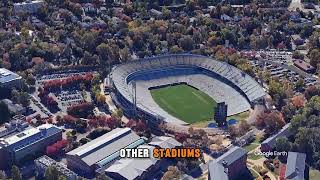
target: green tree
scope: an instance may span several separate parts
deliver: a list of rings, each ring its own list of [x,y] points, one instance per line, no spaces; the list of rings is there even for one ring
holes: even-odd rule
[[[171,12],[167,7],[163,6],[162,9],[163,18],[165,19],[169,19],[171,15]]]
[[[46,169],[45,174],[45,180],[55,180],[59,179],[59,173],[56,167],[52,166],[50,166]]]
[[[20,171],[18,167],[14,165],[13,167],[12,165],[11,174],[12,180],[22,180],[22,177]]]
[[[30,105],[30,99],[29,101],[30,97],[29,94],[25,92],[21,92],[23,93],[20,93],[19,100],[19,102],[22,106],[27,107]]]
[[[193,50],[194,46],[194,42],[192,38],[188,36],[184,36],[186,37],[181,37],[183,38],[179,39],[179,45],[182,49],[186,51],[189,51]]]
[[[284,137],[281,137],[277,139],[276,142],[276,150],[279,152],[285,151],[288,152],[291,150],[291,144],[288,140],[288,139]]]
[[[295,89],[299,91],[303,89],[304,87],[304,82],[305,84],[304,79],[300,78],[298,79],[300,80],[296,81],[295,85]]]
[[[308,55],[310,59],[310,63],[312,66],[317,68],[318,64],[320,64],[320,53],[319,49],[314,49],[310,51],[309,55]]]
[[[58,180],[66,180],[68,179],[64,176],[59,176]]]
[[[8,107],[4,102],[0,101],[0,115],[1,113],[0,120],[0,124],[2,124],[8,121],[10,117],[10,112],[8,108]]]
[[[116,59],[112,59],[112,51],[110,46],[104,43],[101,43],[96,49],[99,55],[100,61],[99,61],[101,65],[106,65],[107,63],[109,71],[111,70],[111,64],[113,60],[114,60]]]
[[[283,115],[286,122],[290,122],[293,117],[296,113],[296,109],[293,105],[292,103],[287,103],[286,105],[282,107],[281,111]]]
[[[87,32],[82,36],[81,40],[82,46],[83,48],[91,53],[93,53],[96,48],[96,41],[97,35],[95,33],[91,32]]]
[[[97,180],[108,180],[109,179],[106,175],[102,174],[103,175],[99,175],[97,178]]]
[[[175,54],[180,53],[184,51],[179,47],[175,45],[170,48],[170,53],[171,53]]]

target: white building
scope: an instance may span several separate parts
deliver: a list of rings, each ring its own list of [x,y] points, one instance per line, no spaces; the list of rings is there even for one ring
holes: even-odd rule
[[[0,169],[7,168],[14,164],[18,164],[24,161],[24,158],[27,156],[32,157],[44,152],[46,149],[46,147],[62,139],[62,130],[59,128],[51,124],[44,124],[36,128],[29,128],[15,135],[0,139]]]
[[[19,3],[15,3],[13,8],[15,13],[36,13],[39,9],[45,5],[45,2],[42,0],[37,0],[33,1],[31,0],[27,0],[27,1]]]
[[[22,82],[22,77],[15,73],[8,70],[4,68],[0,68],[0,89],[1,87],[10,89],[11,88],[21,88]]]
[[[46,169],[49,167],[54,167],[58,170],[59,174],[60,175],[66,177],[67,180],[77,180],[77,174],[70,170],[70,168],[69,170],[65,164],[58,162],[45,155],[39,158],[34,161],[36,166],[37,174],[38,172],[37,176],[40,178],[44,177]]]

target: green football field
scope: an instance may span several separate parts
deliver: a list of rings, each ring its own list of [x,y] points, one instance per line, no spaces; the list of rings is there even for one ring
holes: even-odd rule
[[[156,89],[151,90],[151,94],[156,103],[163,109],[173,116],[186,122],[191,124],[192,123],[211,120],[213,118],[215,107],[216,109],[217,104],[211,97],[201,91],[198,90],[187,85],[176,85],[174,86],[170,86],[162,88]]]

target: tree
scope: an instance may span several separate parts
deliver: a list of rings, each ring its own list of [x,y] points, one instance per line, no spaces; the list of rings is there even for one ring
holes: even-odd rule
[[[292,58],[296,59],[300,59],[303,60],[304,59],[304,55],[302,54],[298,51],[294,51],[292,55]]]
[[[99,55],[100,59],[100,64],[104,65],[107,64],[108,66],[109,71],[111,68],[110,66],[112,62],[113,61],[116,59],[112,59],[112,53],[113,53],[110,46],[104,43],[101,43],[96,49]]]
[[[286,122],[290,122],[293,117],[296,113],[296,109],[297,110],[293,104],[291,103],[287,103],[286,105],[282,107],[281,111],[283,115]]]
[[[299,96],[293,96],[295,97],[291,98],[292,103],[295,108],[298,109],[303,107],[304,105],[304,101],[303,97]]]
[[[182,49],[186,51],[190,51],[193,50],[194,42],[192,38],[188,36],[184,36],[186,37],[181,37],[183,38],[179,39],[179,45]]]
[[[98,176],[97,179],[98,180],[108,180],[109,179],[106,175],[102,174]]]
[[[231,137],[237,137],[239,133],[238,130],[238,128],[234,125],[230,125],[232,126],[228,126],[228,130]]]
[[[269,93],[273,100],[274,100],[275,104],[281,107],[283,105],[284,101],[284,99],[288,98],[292,93],[292,88],[290,84],[291,83],[285,82],[281,82],[278,80],[271,80],[269,83]]]
[[[59,176],[58,180],[66,180],[68,179],[64,176]]]
[[[8,121],[10,117],[10,112],[8,108],[8,107],[4,102],[0,101],[0,115],[1,113],[0,120],[0,124],[2,124]]]
[[[175,54],[180,53],[184,51],[179,47],[176,45],[172,46],[170,49],[170,53],[171,53]]]
[[[45,176],[45,180],[55,180],[59,179],[59,173],[56,167],[52,166],[50,166],[46,169],[45,173],[44,178]]]
[[[19,100],[20,104],[25,107],[28,107],[30,104],[30,100],[29,102],[30,97],[28,93],[24,92],[22,92],[21,94],[20,92]]]
[[[304,87],[304,83],[305,85],[304,79],[300,78],[299,79],[295,84],[295,89],[299,91],[301,91]]]
[[[13,165],[11,171],[12,180],[22,180],[22,178],[19,168],[17,166]]]
[[[131,55],[130,52],[129,48],[128,47],[124,47],[124,48],[120,50],[120,55],[122,63],[123,62],[125,62],[129,60]]]
[[[96,95],[96,100],[99,105],[101,105],[105,104],[106,100],[106,99],[105,95],[98,93]]]
[[[169,166],[168,169],[168,171],[164,173],[163,178],[162,176],[161,180],[179,180],[181,176],[181,171],[177,168],[179,167],[173,166]]]
[[[307,100],[310,100],[313,96],[320,95],[320,89],[315,86],[310,86],[305,90],[304,94]]]
[[[288,140],[288,139],[284,137],[281,137],[277,139],[276,142],[276,150],[279,152],[285,151],[288,152],[291,150],[291,144]]]
[[[247,121],[241,121],[239,124],[239,131],[240,135],[243,135],[249,131],[251,127],[250,124],[249,125]]]
[[[267,133],[271,134],[278,131],[279,130],[285,125],[285,123],[284,119],[282,115],[279,111],[273,111],[269,113],[264,113],[257,118],[256,125],[260,128],[265,128]]]
[[[319,63],[320,65],[320,53],[319,49],[314,49],[310,51],[308,55],[310,59],[310,63],[313,67],[317,67],[318,65]]]
[[[26,27],[22,27],[21,30],[21,35],[24,39],[25,41],[29,36],[29,31]]]
[[[162,9],[163,18],[165,19],[169,19],[171,16],[171,11],[165,6],[163,6]]]

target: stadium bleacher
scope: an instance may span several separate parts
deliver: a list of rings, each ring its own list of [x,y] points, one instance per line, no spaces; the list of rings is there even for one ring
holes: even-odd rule
[[[132,88],[131,83],[135,80],[137,87],[137,107],[141,110],[146,112],[149,114],[157,114],[157,116],[161,116],[166,121],[181,124],[186,124],[186,123],[170,115],[162,109],[154,102],[150,93],[149,88],[165,85],[183,82],[195,87],[209,95],[217,102],[225,102],[228,106],[228,116],[243,112],[249,109],[256,102],[265,96],[265,91],[253,78],[234,67],[226,63],[209,58],[204,56],[187,54],[178,54],[176,55],[171,55],[147,58],[123,64],[113,68],[112,75],[113,84],[118,93],[123,98],[117,98],[126,100],[126,105],[132,103]]]

